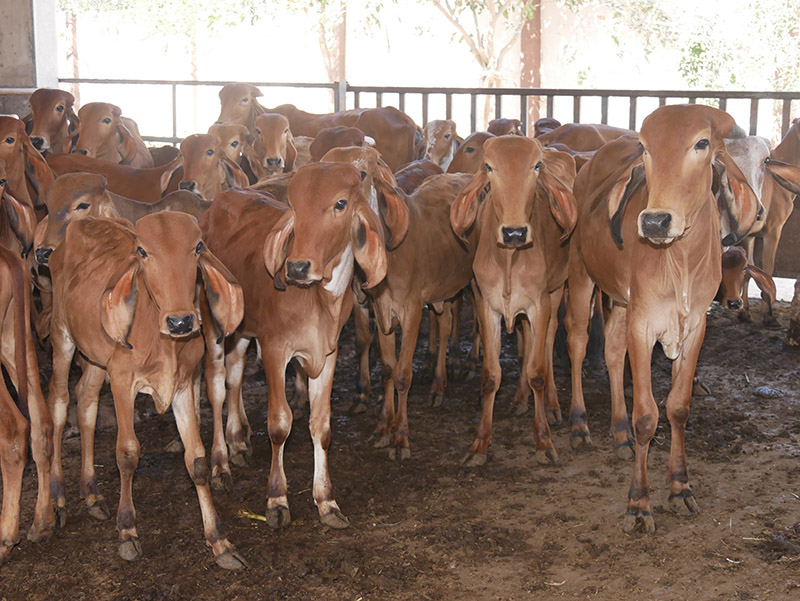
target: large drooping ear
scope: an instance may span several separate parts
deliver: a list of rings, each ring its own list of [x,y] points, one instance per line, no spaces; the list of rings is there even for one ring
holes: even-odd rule
[[[386,248],[392,250],[402,243],[408,231],[409,221],[409,211],[402,191],[396,188],[396,181],[392,172],[383,160],[378,159],[377,166],[377,176],[374,181],[378,193],[378,201],[380,216],[387,231],[388,235],[386,242]]]
[[[387,270],[387,256],[380,223],[377,215],[365,203],[355,209],[351,229],[351,241],[353,248],[355,260],[362,269],[367,279],[362,285],[363,288],[372,288],[385,278]]]
[[[100,315],[101,325],[110,338],[125,348],[133,348],[127,340],[132,326],[138,293],[137,277],[140,266],[138,260],[132,258],[129,262],[123,265],[112,277],[107,288],[101,297],[100,306]]]
[[[619,245],[623,244],[621,232],[622,222],[627,202],[636,191],[645,181],[645,168],[640,158],[632,163],[612,187],[608,196],[608,208],[609,222],[612,236]]]
[[[727,219],[730,231],[723,234],[722,245],[731,246],[744,238],[755,223],[761,204],[738,166],[725,149],[724,144],[720,144],[714,157],[713,167],[719,181],[718,190],[719,208]]]
[[[225,174],[225,183],[228,189],[233,188],[245,188],[249,186],[249,179],[239,165],[230,159],[223,153],[219,153],[223,170]]]
[[[467,242],[466,233],[474,223],[477,216],[479,202],[489,183],[488,174],[485,165],[477,171],[458,196],[452,203],[450,211],[450,217],[451,227],[458,237],[466,243]]]
[[[66,112],[67,112],[68,128],[68,134],[72,141],[73,146],[80,126],[80,121],[73,107],[74,99],[67,103]]]
[[[52,171],[41,154],[33,145],[28,136],[24,136],[22,140],[23,144],[23,154],[25,166],[25,172],[28,180],[35,191],[36,195],[33,200],[35,208],[44,208],[43,194],[45,190],[55,179]]]
[[[777,294],[776,285],[772,277],[768,275],[765,271],[749,262],[745,269],[745,273],[754,279],[761,291],[769,297],[768,302],[771,304],[775,302]]]
[[[252,145],[245,141],[242,142],[241,152],[243,159],[245,159],[249,165],[250,169],[258,180],[262,179],[265,175],[263,167]]]
[[[800,195],[800,167],[772,159],[768,158],[765,164],[767,170],[777,182],[781,186],[795,194]]]
[[[2,195],[2,204],[10,226],[15,236],[22,246],[22,256],[26,257],[33,244],[35,232],[37,224],[36,216],[33,208],[19,201],[6,191]]]
[[[295,161],[297,156],[297,150],[294,141],[293,137],[289,131],[287,140],[286,155],[285,160],[284,171],[285,173],[289,172],[293,170]]]
[[[265,239],[263,251],[264,261],[267,270],[271,276],[276,277],[282,268],[287,256],[287,247],[294,228],[294,214],[292,210],[288,210],[278,221],[267,235]]]
[[[163,167],[163,170],[160,179],[160,187],[162,195],[165,193],[174,174],[183,165],[183,158],[180,154],[169,163]]]
[[[206,294],[212,314],[218,330],[223,338],[231,334],[240,325],[244,312],[244,304],[242,288],[227,268],[206,248],[200,253],[199,264]]]
[[[125,125],[119,117],[117,119],[117,132],[119,136],[119,152],[121,156],[120,164],[128,164],[132,162],[135,157],[137,150],[135,140],[129,129]]]
[[[28,136],[32,132],[33,126],[33,116],[32,112],[21,119],[25,125],[25,132]]]
[[[538,182],[546,191],[549,199],[551,212],[563,231],[561,238],[562,243],[570,236],[577,222],[577,204],[572,190],[576,172],[575,161],[569,154],[548,149],[544,149],[543,153],[542,166],[539,173]]]

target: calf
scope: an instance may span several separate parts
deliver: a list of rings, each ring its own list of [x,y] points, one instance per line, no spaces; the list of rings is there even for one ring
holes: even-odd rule
[[[288,121],[284,115],[270,113],[265,113],[256,118],[254,126],[254,141],[253,145],[258,162],[255,166],[257,175],[260,179],[265,176],[271,176],[279,173],[292,171],[297,153]]]
[[[476,132],[467,137],[463,143],[459,145],[450,164],[447,169],[447,173],[474,173],[483,167],[483,146],[489,139],[495,136],[487,132]]]
[[[394,174],[396,181],[398,187],[408,194],[412,193],[428,178],[434,175],[438,175],[443,173],[443,168],[433,161],[428,159],[421,159],[412,162],[403,167]]]
[[[138,392],[150,393],[159,414],[172,407],[185,450],[185,465],[195,485],[200,504],[206,541],[213,551],[218,566],[236,570],[246,565],[222,532],[209,489],[209,472],[195,414],[195,397],[199,392],[200,361],[203,353],[197,290],[199,276],[209,308],[205,323],[213,322],[223,335],[236,329],[244,311],[240,287],[204,244],[195,219],[186,214],[163,212],[141,218],[134,229],[119,220],[91,219],[75,221],[67,227],[65,238],[50,258],[54,298],[52,329],[53,363],[49,402],[55,425],[52,487],[60,523],[64,523],[67,510],[61,461],[61,439],[69,400],[68,379],[71,361],[76,350],[88,359],[77,389],[82,450],[81,492],[92,516],[104,518],[108,514],[96,483],[93,456],[94,427],[100,388],[108,374],[115,405],[118,427],[116,455],[121,485],[117,522],[120,557],[130,561],[141,557],[132,493],[132,481],[140,455],[133,422],[134,400]]]
[[[415,150],[416,159],[428,159],[439,165],[446,172],[454,157],[457,148],[462,141],[457,135],[455,121],[449,120],[434,120],[427,123],[422,131],[422,137]]]
[[[487,129],[488,132],[496,136],[507,135],[524,135],[521,129],[521,121],[517,119],[498,118],[489,122]]]
[[[752,277],[761,290],[767,303],[775,302],[777,292],[774,280],[765,272],[748,261],[747,252],[743,247],[734,246],[722,254],[722,279],[715,300],[729,309],[738,309],[742,308],[746,288],[744,286],[745,278]]]
[[[244,125],[250,132],[254,132],[254,124],[257,117],[269,111],[259,104],[257,98],[263,96],[262,92],[254,85],[243,83],[228,83],[223,86],[219,93],[221,105],[221,111],[216,124],[231,123]]]
[[[179,189],[192,192],[207,200],[213,200],[217,194],[227,189],[248,187],[249,183],[247,176],[237,164],[228,158],[217,137],[209,134],[195,134],[185,138],[180,144],[181,156],[180,161],[183,166],[183,178],[178,185]]]
[[[33,145],[25,130],[25,124],[20,120],[13,117],[0,116],[0,160],[5,161],[6,175],[6,191],[21,202],[32,208],[39,208],[43,207],[42,195],[47,186],[53,181],[53,175],[45,160]]]
[[[137,125],[133,120],[121,116],[121,109],[115,105],[108,103],[96,102],[83,105],[78,112],[80,126],[74,148],[72,152],[115,163],[124,164],[136,168],[152,168],[154,164],[152,157],[140,136]]]
[[[29,135],[32,143],[37,150],[44,154],[57,154],[71,150],[73,135],[79,126],[80,122],[73,108],[75,100],[71,93],[58,89],[41,88],[34,91],[29,100],[31,108],[31,114],[23,120],[29,128]]]
[[[575,152],[595,151],[608,142],[624,135],[629,135],[635,133],[630,130],[623,129],[601,124],[590,124],[572,123],[566,124],[536,136],[541,143],[546,146],[556,143],[564,145]]]

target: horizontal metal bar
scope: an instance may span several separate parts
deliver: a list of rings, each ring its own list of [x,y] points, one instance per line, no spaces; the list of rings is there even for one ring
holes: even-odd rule
[[[59,83],[100,84],[107,84],[156,85],[203,86],[223,86],[232,82],[228,81],[205,81],[183,80],[143,80],[123,79],[69,78],[59,78]],[[245,82],[260,87],[279,87],[304,88],[335,89],[335,83],[313,83],[291,82]],[[348,88],[350,91],[354,88]]]

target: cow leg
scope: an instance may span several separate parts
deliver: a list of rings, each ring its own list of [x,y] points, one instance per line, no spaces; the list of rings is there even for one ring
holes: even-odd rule
[[[748,292],[749,290],[750,277],[747,271],[745,270],[741,294],[742,302],[742,308],[739,310],[738,315],[739,320],[745,322],[752,322]],[[754,247],[754,238],[751,236],[745,239],[741,244],[746,252],[748,263],[753,263]]]
[[[442,312],[436,315],[439,335],[438,340],[438,350],[433,381],[431,385],[430,393],[431,403],[434,408],[438,408],[442,405],[447,381],[447,353],[450,333],[452,326],[454,305],[449,302],[444,303]]]
[[[523,321],[523,326],[526,330],[526,336],[528,344],[525,355],[526,361],[525,372],[534,397],[534,435],[536,447],[536,459],[538,463],[545,465],[558,463],[557,453],[553,444],[545,410],[546,385],[548,376],[546,356],[547,350],[547,335],[551,313],[550,296],[546,293],[541,296],[538,304],[534,305],[528,314],[529,320]]]
[[[526,360],[525,355],[529,342],[527,338],[528,334],[519,322],[515,328],[518,360],[520,364],[520,373],[516,390],[512,402],[512,413],[519,416],[527,413],[529,406],[529,399],[531,391],[525,371]]]
[[[437,316],[429,305],[428,316],[428,342],[426,356],[426,361],[429,366],[435,364],[436,358],[434,351],[437,347],[437,343],[439,336]]]
[[[666,408],[671,428],[671,440],[668,479],[670,486],[669,504],[672,510],[678,512],[687,510],[693,514],[699,512],[699,508],[693,496],[688,481],[685,450],[685,429],[688,418],[694,378],[698,358],[705,332],[706,318],[704,313],[697,326],[689,334],[684,343],[682,352],[673,363],[672,387],[667,399]]]
[[[563,286],[554,292],[550,293],[550,314],[546,334],[546,340],[545,344],[546,348],[545,357],[547,373],[547,381],[545,401],[546,417],[548,424],[553,425],[561,424],[562,418],[561,409],[558,400],[557,390],[554,375],[553,356],[556,331],[558,327],[558,311],[564,291]],[[590,447],[591,441],[589,437],[588,442]]]
[[[367,408],[371,394],[369,352],[372,339],[370,328],[369,305],[366,303],[362,305],[354,301],[353,313],[356,355],[358,359],[356,388],[358,399],[351,410],[355,413],[363,413]]]
[[[615,452],[618,458],[628,460],[633,458],[634,452],[634,443],[627,414],[624,393],[624,375],[625,357],[627,352],[626,343],[626,308],[615,304],[605,325],[605,360],[608,368],[611,396],[612,414],[611,429],[616,445]]]
[[[251,430],[244,409],[242,395],[243,376],[246,362],[246,353],[251,340],[235,333],[230,349],[226,354],[225,363],[227,373],[228,399],[228,415],[226,427],[226,437],[229,450],[229,461],[240,468],[247,465],[252,452],[250,442]]]
[[[778,246],[783,228],[783,224],[774,231],[766,233],[763,239],[762,259],[763,269],[768,275],[772,276],[774,269]],[[772,304],[770,303],[766,294],[762,292],[762,320],[764,325],[769,328],[780,328],[780,324],[774,316],[772,310]]]
[[[501,381],[501,370],[499,358],[501,339],[501,315],[494,312],[487,302],[477,291],[473,290],[476,308],[480,321],[480,329],[484,350],[481,387],[482,403],[481,417],[476,436],[467,454],[461,463],[470,467],[483,465],[487,459],[488,446],[491,440],[493,411],[495,396]]]
[[[336,529],[348,528],[349,520],[340,510],[334,498],[328,463],[328,450],[331,436],[330,419],[331,413],[330,398],[338,351],[327,356],[322,370],[317,378],[309,379],[309,397],[310,407],[309,428],[314,448],[314,464],[313,497],[319,512],[321,522],[326,526]]]
[[[201,511],[205,538],[207,543],[212,549],[217,564],[224,569],[243,569],[247,564],[222,532],[218,515],[214,506],[209,485],[209,471],[204,448],[200,435],[198,423],[194,409],[194,392],[193,383],[177,390],[172,403],[172,409],[184,449],[185,464],[190,477],[195,485]]]
[[[0,513],[0,565],[6,562],[13,549],[19,542],[20,501],[23,475],[26,460],[29,431],[29,424],[13,402],[4,384],[0,383],[0,470],[2,474],[2,509]]]
[[[308,376],[302,368],[298,360],[294,359],[291,362],[295,370],[294,385],[294,390],[289,403],[293,413],[294,418],[300,419],[303,415],[303,411],[308,401]]]
[[[132,487],[133,477],[138,464],[140,453],[140,445],[135,433],[133,420],[135,395],[132,383],[125,375],[111,376],[112,395],[114,400],[118,429],[116,445],[116,457],[120,478],[120,495],[117,516],[117,528],[119,535],[119,554],[124,560],[131,561],[138,560],[142,552],[136,528],[136,514],[132,496]]]
[[[48,405],[53,421],[53,452],[51,464],[51,478],[50,483],[52,499],[54,504],[57,526],[63,528],[66,524],[66,509],[65,482],[61,458],[63,431],[66,423],[69,400],[68,380],[70,367],[75,350],[75,344],[64,331],[54,330],[51,334],[51,343],[53,350],[53,370],[49,386]]]
[[[219,340],[219,334],[212,325],[213,320],[204,319],[204,334],[206,350],[205,359],[205,372],[206,390],[212,409],[213,432],[211,450],[211,485],[215,490],[229,489],[232,484],[232,477],[223,423],[223,408],[226,396],[225,380],[226,380],[224,340]]]
[[[470,378],[477,373],[477,367],[480,360],[481,337],[479,327],[480,322],[475,295],[471,287],[468,288],[471,301],[473,317],[472,322],[472,344],[466,362],[466,376]]]
[[[382,380],[384,389],[382,406],[377,426],[374,432],[374,448],[380,448],[389,447],[395,418],[395,391],[393,375],[397,362],[395,353],[396,351],[395,334],[393,329],[389,334],[385,334],[378,328],[377,334],[382,366]]]
[[[463,292],[459,292],[453,300],[451,309],[452,319],[451,331],[448,344],[447,357],[447,367],[453,375],[457,377],[462,375],[463,369],[462,355],[459,340],[460,323],[461,321],[460,317],[464,299]]]
[[[409,430],[407,410],[407,401],[413,375],[413,355],[416,346],[422,314],[423,304],[419,303],[408,307],[403,316],[401,323],[402,336],[400,354],[392,375],[398,398],[397,413],[395,417],[393,441],[389,452],[390,458],[402,460],[410,458],[409,437]]]
[[[287,483],[283,463],[283,455],[285,442],[291,431],[293,415],[286,399],[285,384],[285,370],[289,359],[281,354],[279,349],[272,349],[262,341],[263,363],[269,390],[268,403],[268,432],[271,442],[272,454],[268,485],[268,492],[266,516],[268,525],[273,528],[288,526],[291,521],[287,492]]]
[[[82,375],[77,386],[76,393],[78,404],[78,416],[81,444],[81,466],[80,495],[85,501],[89,515],[98,520],[107,520],[111,515],[106,505],[104,498],[99,492],[97,484],[94,463],[94,447],[95,429],[100,391],[105,379],[106,370],[87,361]]]
[[[651,364],[652,350],[656,340],[654,335],[648,330],[646,316],[639,319],[628,310],[627,331],[627,342],[633,379],[634,395],[633,412],[632,416],[635,438],[635,463],[629,494],[628,508],[623,523],[623,531],[631,533],[641,521],[646,533],[651,534],[655,532],[655,524],[651,513],[649,499],[649,487],[647,475],[647,457],[650,443],[657,427],[658,417],[658,408],[652,393],[651,380]]]

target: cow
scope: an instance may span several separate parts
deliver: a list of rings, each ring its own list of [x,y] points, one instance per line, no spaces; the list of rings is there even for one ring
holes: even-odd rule
[[[489,122],[487,129],[488,132],[496,136],[507,135],[524,135],[521,129],[521,121],[517,119],[497,118]]]
[[[761,269],[749,262],[746,249],[735,245],[722,254],[722,276],[720,286],[715,299],[724,307],[731,309],[740,309],[743,304],[745,278],[752,277],[764,296],[766,302],[771,303],[776,300],[777,291],[774,279]]]
[[[657,426],[658,409],[651,390],[651,357],[655,342],[660,342],[667,357],[673,360],[672,387],[665,404],[671,428],[671,446],[668,473],[670,507],[675,511],[700,511],[689,484],[684,442],[696,363],[705,332],[706,312],[720,285],[722,246],[740,241],[755,223],[759,208],[758,199],[725,148],[724,139],[739,128],[731,116],[721,110],[701,105],[662,106],[645,118],[639,134],[622,136],[604,145],[578,174],[574,187],[579,216],[570,244],[568,316],[565,321],[572,368],[572,438],[589,440],[580,370],[585,352],[591,300],[595,284],[609,297],[613,306],[605,327],[605,354],[611,386],[612,429],[619,456],[630,456],[630,446],[634,446],[635,464],[623,529],[629,533],[641,524],[649,534],[656,530],[650,507],[646,465],[648,446]],[[623,374],[626,351],[629,356],[634,386],[633,442],[624,403]]]
[[[53,181],[53,175],[44,158],[34,146],[25,131],[25,124],[20,120],[13,117],[0,116],[0,160],[5,161],[6,173],[6,191],[19,201],[32,208],[43,208],[42,195],[47,186]]]
[[[463,140],[456,134],[456,123],[452,120],[434,120],[427,123],[422,130],[422,137],[415,149],[415,159],[428,159],[439,165],[446,172],[453,159],[457,148]]]
[[[254,139],[253,146],[257,160],[254,170],[259,179],[264,177],[292,171],[297,153],[288,121],[285,116],[275,113],[265,113],[258,116],[255,121],[253,135]]]
[[[184,461],[199,498],[206,542],[211,547],[217,564],[226,569],[240,569],[246,564],[223,534],[208,485],[210,475],[195,413],[195,397],[199,392],[200,361],[203,355],[197,288],[199,281],[208,306],[203,323],[212,323],[224,334],[235,330],[242,318],[243,306],[240,285],[206,247],[194,217],[181,213],[161,212],[141,218],[134,228],[124,221],[102,218],[73,221],[68,227],[63,241],[50,256],[54,298],[52,326],[53,369],[48,400],[54,420],[54,449],[52,469],[52,485],[58,521],[63,526],[67,517],[61,454],[61,438],[69,402],[68,381],[70,365],[76,350],[88,359],[77,389],[82,450],[81,493],[92,517],[106,518],[108,513],[96,482],[93,458],[93,436],[100,387],[108,374],[114,401],[118,426],[116,453],[121,485],[117,522],[120,557],[131,562],[142,556],[132,496],[132,481],[140,455],[133,422],[134,400],[138,392],[150,393],[159,414],[172,407],[185,450]]]
[[[534,124],[534,137],[539,137],[543,134],[553,130],[561,126],[563,124],[554,118],[539,118]]]
[[[381,223],[360,191],[361,178],[358,169],[349,163],[312,163],[297,170],[289,185],[287,206],[253,190],[228,191],[217,197],[200,221],[209,247],[242,283],[246,312],[227,354],[213,334],[206,360],[207,384],[212,406],[221,407],[226,395],[226,369],[228,405],[227,441],[233,456],[246,453],[247,444],[241,394],[246,349],[253,337],[259,341],[269,389],[268,430],[272,447],[272,459],[267,492],[267,524],[275,528],[291,523],[283,461],[283,449],[292,426],[292,413],[285,396],[285,373],[288,362],[295,357],[309,378],[310,417],[309,427],[314,447],[315,468],[312,490],[322,523],[332,528],[344,528],[350,524],[335,501],[328,468],[327,451],[330,441],[330,397],[340,332],[351,311],[354,297],[349,291],[355,263],[365,272],[364,287],[376,286],[386,275],[386,254]],[[212,453],[227,453],[226,446],[215,441]]]
[[[311,161],[319,162],[328,151],[334,148],[356,146],[362,146],[366,143],[364,134],[360,129],[353,127],[339,126],[320,130],[314,138],[309,148]]]
[[[73,95],[66,91],[58,89],[41,88],[32,92],[29,102],[31,109],[31,113],[23,119],[34,147],[44,155],[49,154],[56,154],[70,151],[73,140],[73,135],[79,126],[80,122],[73,108],[75,100]]]
[[[254,129],[255,120],[259,115],[268,112],[256,99],[264,94],[255,86],[244,83],[228,83],[223,86],[219,93],[221,108],[216,124],[231,123],[243,125],[252,133]]]
[[[0,247],[0,359],[16,388],[19,405],[11,398],[4,379],[0,378],[0,469],[2,473],[3,491],[2,510],[0,514],[0,566],[8,560],[19,539],[20,503],[23,475],[28,455],[29,435],[31,442],[31,448],[37,471],[38,485],[33,524],[28,533],[28,540],[38,542],[48,539],[56,528],[50,489],[50,467],[53,445],[53,423],[44,399],[39,380],[39,367],[30,326],[31,312],[30,282],[25,264],[7,248]]]
[[[487,140],[495,136],[487,132],[475,132],[466,138],[459,146],[456,151],[452,161],[445,172],[450,173],[476,173],[483,165],[483,146]]]
[[[183,167],[183,178],[178,185],[179,189],[192,192],[207,200],[213,200],[215,196],[224,190],[232,188],[241,188],[249,186],[249,180],[238,164],[228,158],[217,137],[209,134],[195,134],[187,137],[180,144],[181,156],[179,160]]]
[[[572,189],[575,172],[574,160],[567,154],[544,148],[534,139],[517,136],[503,136],[489,139],[484,146],[484,164],[452,205],[450,217],[453,230],[464,240],[473,226],[479,233],[473,269],[475,276],[472,288],[484,349],[482,376],[482,414],[476,437],[463,461],[468,467],[485,464],[491,438],[493,405],[501,376],[499,357],[501,318],[505,321],[507,332],[512,333],[517,316],[521,318],[523,333],[524,376],[534,395],[535,408],[534,429],[537,462],[544,464],[557,462],[557,454],[551,439],[546,412],[556,412],[558,404],[553,375],[552,352],[557,322],[557,312],[567,275],[568,248],[564,243],[575,226],[576,210]]]
[[[444,173],[443,169],[436,163],[429,159],[420,159],[407,164],[395,173],[396,185],[407,194],[411,194],[429,177]]]
[[[608,142],[621,136],[635,133],[630,130],[610,126],[602,124],[592,124],[570,123],[561,126],[536,136],[542,145],[562,144],[575,152],[584,152],[596,150]]]
[[[78,112],[80,125],[74,147],[71,152],[130,166],[136,168],[152,168],[154,164],[152,156],[142,140],[135,122],[131,119],[122,116],[120,108],[110,103],[94,102],[82,106]]]

